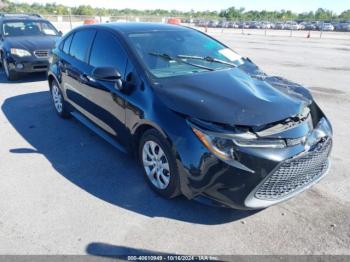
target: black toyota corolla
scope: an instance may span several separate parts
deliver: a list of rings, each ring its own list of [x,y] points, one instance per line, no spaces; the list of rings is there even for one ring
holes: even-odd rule
[[[196,199],[228,207],[242,209],[261,209],[288,199],[319,181],[329,170],[329,156],[332,145],[332,129],[328,120],[313,99],[309,91],[301,86],[279,77],[266,75],[248,58],[242,57],[220,42],[196,30],[180,26],[145,23],[111,23],[80,27],[67,34],[54,51],[48,77],[53,103],[58,114],[64,118],[73,116],[122,151],[135,153],[144,170],[145,177],[152,189],[166,197],[173,197],[182,194],[191,199]]]

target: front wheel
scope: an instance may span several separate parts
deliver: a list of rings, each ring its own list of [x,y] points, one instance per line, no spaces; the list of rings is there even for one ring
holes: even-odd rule
[[[5,72],[6,78],[10,81],[18,80],[19,76],[20,75],[16,72],[12,70],[10,70],[7,62],[5,58],[3,58],[2,61],[3,68]]]
[[[144,133],[140,141],[139,148],[139,158],[144,170],[145,176],[148,183],[154,191],[167,198],[171,198],[180,194],[180,181],[175,156],[168,141],[164,137],[164,136],[154,129],[150,129]]]

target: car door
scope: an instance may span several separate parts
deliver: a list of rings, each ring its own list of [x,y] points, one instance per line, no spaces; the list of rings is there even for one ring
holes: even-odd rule
[[[127,131],[125,125],[125,103],[124,94],[117,88],[115,83],[113,82],[94,79],[91,72],[98,67],[112,67],[118,70],[121,76],[123,82],[125,79],[125,72],[127,64],[127,57],[126,53],[116,37],[113,34],[106,30],[98,29],[90,50],[88,67],[85,67],[85,71],[80,72],[79,79],[80,83],[79,88],[79,93],[81,96],[80,106],[87,112],[84,112],[88,118],[110,134],[116,137],[122,143],[128,139],[126,139]]]
[[[60,69],[62,73],[62,78],[63,88],[65,91],[67,101],[79,111],[85,115],[87,114],[84,101],[84,97],[83,93],[85,84],[84,73],[92,70],[88,62],[89,51],[96,32],[94,29],[84,29],[76,31],[72,36],[67,37],[63,45],[63,52],[64,54],[59,62]]]

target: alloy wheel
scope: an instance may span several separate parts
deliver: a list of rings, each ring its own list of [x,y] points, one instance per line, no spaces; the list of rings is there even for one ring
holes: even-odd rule
[[[152,141],[147,141],[143,146],[142,155],[143,165],[147,175],[153,185],[157,188],[163,190],[169,185],[171,176],[170,177],[170,172],[169,163],[167,158],[162,148],[156,142]]]
[[[60,92],[59,87],[54,83],[52,87],[52,95],[55,107],[58,113],[62,113],[63,107],[63,101],[62,96]]]

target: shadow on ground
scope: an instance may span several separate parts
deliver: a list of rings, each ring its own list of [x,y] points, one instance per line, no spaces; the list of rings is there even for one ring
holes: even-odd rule
[[[161,198],[151,190],[145,182],[140,168],[135,159],[118,151],[73,119],[65,120],[59,118],[54,111],[49,92],[30,93],[13,97],[6,99],[2,106],[3,111],[8,120],[19,134],[30,144],[32,148],[12,148],[9,153],[18,154],[41,154],[49,160],[55,170],[69,181],[87,192],[102,200],[131,211],[150,217],[162,217],[200,224],[218,224],[227,223],[254,214],[250,211],[240,211],[208,206],[180,197],[169,200]]]

